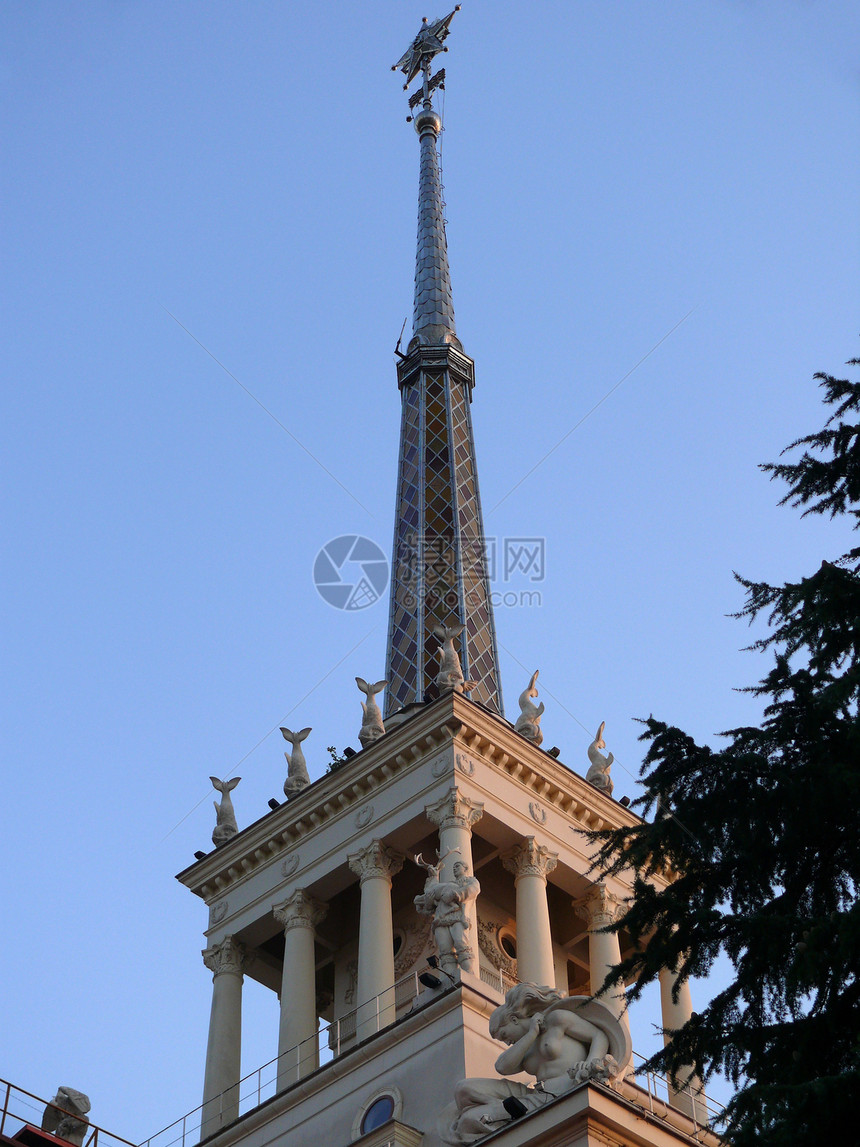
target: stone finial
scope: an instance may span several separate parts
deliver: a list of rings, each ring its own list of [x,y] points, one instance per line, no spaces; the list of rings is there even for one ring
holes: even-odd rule
[[[526,739],[538,746],[543,742],[543,736],[540,726],[541,717],[545,710],[544,702],[536,706],[530,698],[536,698],[538,694],[536,683],[540,670],[536,670],[532,676],[528,686],[520,695],[519,699],[520,713],[515,726],[515,730]]]
[[[295,732],[281,726],[280,730],[285,740],[293,745],[293,753],[284,753],[288,766],[288,775],[284,784],[284,792],[288,800],[295,796],[311,783],[304,754],[301,745],[313,729],[309,727]]]
[[[586,781],[594,787],[611,797],[614,786],[610,776],[610,769],[615,757],[611,752],[607,756],[603,756],[598,750],[606,747],[603,738],[605,722],[601,722],[594,741],[590,744],[587,751],[590,762],[590,766],[586,775]]]
[[[440,668],[435,680],[436,685],[440,692],[453,691],[461,694],[470,691],[477,686],[475,682],[465,680],[459,657],[454,647],[454,639],[464,631],[465,625],[446,627],[437,624],[434,628],[434,633],[440,641]]]
[[[361,692],[365,694],[367,698],[366,702],[362,702],[363,719],[358,738],[363,748],[367,747],[385,734],[382,714],[375,699],[375,695],[383,690],[388,682],[384,680],[371,684],[357,676],[355,680]]]
[[[222,794],[221,802],[213,801],[216,814],[216,825],[212,835],[212,840],[216,847],[222,846],[238,832],[238,827],[230,794],[240,781],[240,777],[222,781],[211,775],[210,780],[214,788]]]
[[[88,1125],[87,1114],[91,1108],[90,1100],[87,1095],[67,1086],[59,1086],[56,1095],[45,1109],[40,1128],[79,1147],[81,1147]]]

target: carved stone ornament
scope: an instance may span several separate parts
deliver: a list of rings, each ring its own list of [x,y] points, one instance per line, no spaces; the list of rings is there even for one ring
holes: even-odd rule
[[[359,876],[362,883],[370,879],[384,879],[390,882],[391,878],[402,869],[404,857],[387,846],[380,840],[374,840],[362,850],[347,857],[349,866],[352,872]]]
[[[394,962],[395,979],[401,978],[413,967],[418,960],[431,946],[431,920],[424,916],[419,916],[408,923],[404,922],[400,927],[406,936]]]
[[[503,925],[497,922],[493,923],[479,920],[478,925],[478,935],[479,947],[494,968],[513,981],[518,981],[517,962],[509,957],[501,947],[500,934]]]
[[[236,777],[223,781],[211,775],[210,779],[214,788],[222,794],[221,802],[213,801],[216,813],[216,825],[212,834],[212,840],[216,847],[220,847],[238,833],[238,827],[230,793],[240,783],[241,777]]]
[[[464,827],[470,829],[483,816],[484,806],[482,802],[475,801],[461,792],[457,787],[453,787],[439,800],[432,804],[425,807],[425,814],[429,820],[441,829],[452,827]]]
[[[538,689],[535,685],[540,671],[536,670],[530,680],[529,684],[519,697],[520,714],[515,725],[515,731],[538,747],[543,742],[543,735],[540,725],[541,718],[545,710],[544,702],[536,706],[531,699],[538,697]]]
[[[373,818],[374,812],[374,807],[371,803],[360,808],[355,816],[354,821],[357,828],[362,828],[368,825]]]
[[[281,867],[281,873],[284,878],[288,878],[294,874],[298,869],[300,865],[300,857],[298,853],[292,853],[283,860]]]
[[[593,885],[585,896],[579,900],[573,902],[573,907],[577,915],[587,923],[589,930],[594,930],[614,924],[624,913],[626,906],[623,900],[609,890],[602,881]]]
[[[547,811],[540,805],[536,802],[533,801],[529,803],[529,811],[532,818],[540,825],[545,824],[547,819]]]
[[[356,683],[361,692],[365,693],[366,701],[361,703],[363,715],[363,719],[358,738],[364,749],[384,735],[385,731],[382,714],[375,699],[375,695],[383,690],[387,684],[385,680],[374,683],[370,683],[359,677],[355,677]]]
[[[204,950],[202,954],[205,966],[213,972],[213,977],[223,974],[242,975],[247,967],[249,960],[249,954],[244,944],[237,940],[232,936],[227,936],[221,943],[215,944]]]
[[[224,919],[227,914],[229,905],[227,900],[222,900],[210,907],[210,927],[219,923]]]
[[[358,967],[358,963],[357,959],[351,959],[346,965],[346,973],[348,985],[344,993],[344,1001],[346,1005],[354,1005],[357,987]]]
[[[436,625],[433,630],[440,643],[439,654],[440,660],[438,673],[434,681],[440,693],[451,691],[458,693],[469,692],[476,687],[476,682],[465,681],[459,656],[454,647],[454,638],[460,636],[466,625],[447,627]]]
[[[288,800],[294,797],[310,784],[310,779],[304,754],[301,744],[313,729],[308,727],[296,732],[282,727],[280,730],[285,740],[293,745],[293,753],[284,753],[288,767],[288,775],[284,785],[284,792]]]
[[[60,1086],[54,1098],[44,1111],[41,1124],[41,1129],[77,1147],[81,1147],[86,1132],[89,1125],[86,1115],[91,1110],[91,1102],[87,1095],[67,1086]]]
[[[456,767],[463,773],[468,776],[473,776],[475,769],[475,763],[465,753],[456,752]]]
[[[534,837],[530,836],[524,838],[522,843],[502,858],[503,866],[517,877],[524,876],[538,876],[544,878],[557,867],[558,859],[558,854],[549,850],[546,846],[537,843]]]
[[[597,750],[605,747],[603,736],[605,722],[601,722],[595,738],[589,746],[587,752],[590,763],[585,779],[589,784],[611,797],[614,786],[610,776],[610,770],[615,756],[610,752],[606,757]]]
[[[446,752],[433,759],[430,765],[430,769],[433,776],[438,778],[445,774],[450,769],[451,765],[449,753]]]
[[[297,889],[286,901],[273,906],[273,912],[277,921],[283,925],[285,932],[297,927],[313,929],[323,920],[328,910],[328,905],[321,902],[311,896],[304,889]]]

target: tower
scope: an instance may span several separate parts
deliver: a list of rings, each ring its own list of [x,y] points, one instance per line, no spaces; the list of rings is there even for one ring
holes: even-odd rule
[[[597,786],[541,748],[535,676],[520,697],[521,717],[516,727],[503,718],[469,408],[475,369],[455,334],[437,152],[440,120],[431,100],[445,73],[430,74],[454,15],[424,26],[398,65],[410,80],[423,77],[412,103],[420,146],[419,220],[413,336],[397,368],[403,406],[388,654],[389,690],[384,727],[366,683],[362,749],[315,782],[286,785],[287,800],[241,831],[222,833],[216,848],[177,876],[210,910],[203,961],[214,979],[202,1106],[182,1120],[181,1141],[255,1146],[270,1143],[416,1147],[481,1140],[483,1126],[502,1147],[527,1144],[716,1142],[702,1124],[701,1100],[689,1087],[658,1096],[619,1072],[549,1073],[534,1029],[536,1056],[499,1076],[502,1046],[488,1026],[520,983],[551,989],[555,1017],[571,1014],[561,996],[589,996],[625,951],[625,935],[601,931],[622,913],[630,887],[620,878],[595,883],[584,829],[633,823],[635,816]],[[242,983],[250,976],[280,996],[280,1021],[269,1064],[243,1075],[241,1056]],[[629,1042],[623,994],[614,993],[579,1016],[607,1038],[595,1061],[602,1070],[609,1052],[625,1066]],[[663,1026],[678,1027],[689,1013],[689,993],[666,972]],[[502,1040],[514,1049],[526,1035],[512,1018]],[[510,1089],[493,1112],[491,1084]],[[601,762],[597,735],[591,761]],[[458,1114],[476,1110],[470,1126]],[[542,1086],[524,1088],[531,1075]]]

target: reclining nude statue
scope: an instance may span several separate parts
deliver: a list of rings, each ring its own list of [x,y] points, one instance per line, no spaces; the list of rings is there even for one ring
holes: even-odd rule
[[[522,982],[508,991],[504,1003],[492,1013],[489,1023],[490,1035],[509,1045],[494,1065],[500,1076],[512,1076],[524,1071],[536,1077],[534,1086],[504,1079],[476,1078],[462,1080],[455,1088],[455,1100],[441,1112],[436,1128],[443,1142],[453,1145],[471,1144],[587,1081],[604,1082],[622,1073],[632,1053],[629,1034],[604,1002],[587,997],[563,997],[553,988]]]

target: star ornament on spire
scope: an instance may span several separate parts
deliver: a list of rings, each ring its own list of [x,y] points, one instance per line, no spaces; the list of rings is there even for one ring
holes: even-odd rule
[[[422,27],[407,51],[396,64],[392,66],[392,71],[401,70],[407,78],[404,87],[405,91],[421,70],[428,74],[431,61],[438,53],[449,50],[442,44],[450,32],[450,24],[456,12],[460,10],[461,5],[457,5],[453,11],[446,16],[429,23],[426,17],[422,20]]]

